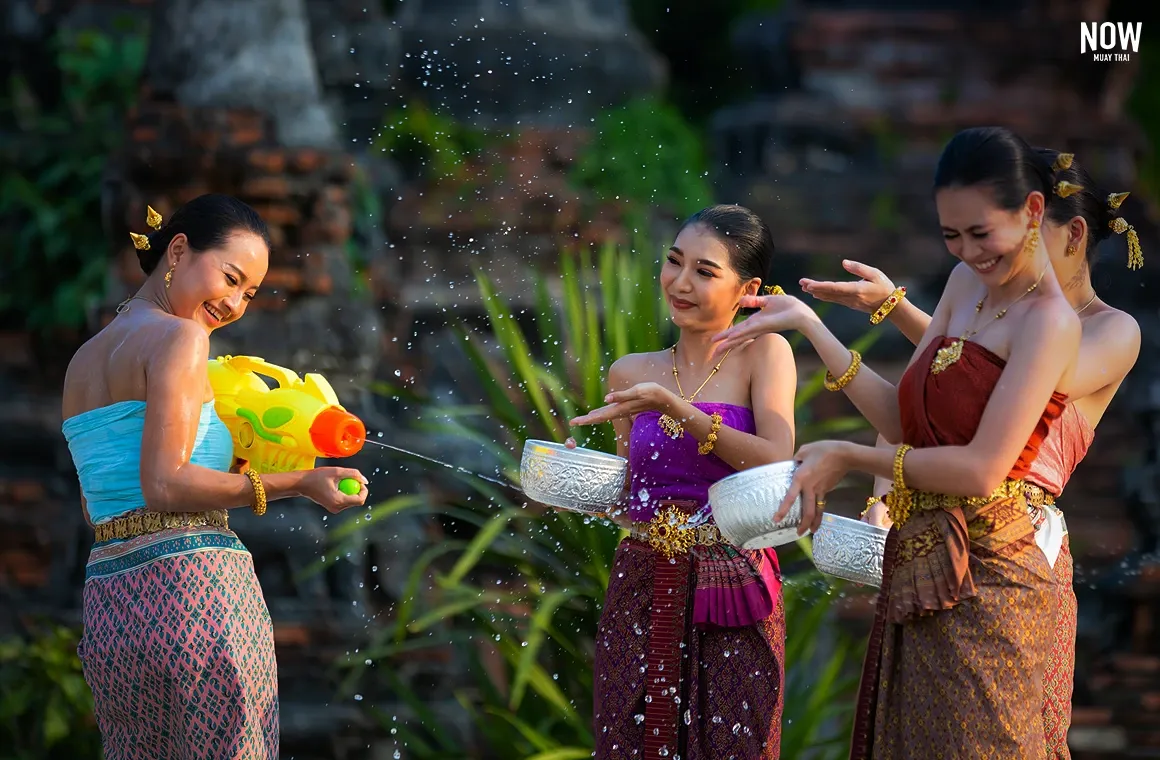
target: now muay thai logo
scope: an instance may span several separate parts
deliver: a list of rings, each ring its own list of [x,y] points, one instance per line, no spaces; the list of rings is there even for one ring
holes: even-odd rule
[[[1142,32],[1142,22],[1084,22],[1080,24],[1081,54],[1092,54],[1092,60],[1096,62],[1130,62],[1132,53],[1137,53]]]

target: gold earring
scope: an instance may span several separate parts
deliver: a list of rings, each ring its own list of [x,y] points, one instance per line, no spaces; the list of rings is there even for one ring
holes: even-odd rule
[[[1065,257],[1071,257],[1075,255],[1078,251],[1077,245],[1073,242],[1070,242],[1065,252]]]
[[[1033,256],[1040,240],[1039,228],[1040,224],[1037,219],[1032,219],[1030,225],[1031,229],[1025,241],[1022,252],[1024,255]]]
[[[170,288],[172,281],[173,274],[175,270],[175,265],[173,265],[167,272],[164,278],[166,289]]]

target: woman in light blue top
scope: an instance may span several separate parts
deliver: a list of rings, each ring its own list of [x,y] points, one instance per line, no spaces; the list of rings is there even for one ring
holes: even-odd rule
[[[269,235],[265,224],[251,207],[227,195],[204,195],[181,207],[163,227],[150,208],[153,234],[133,237],[142,268],[149,277],[142,289],[118,307],[116,319],[79,349],[67,371],[63,400],[64,432],[79,475],[84,510],[97,535],[87,568],[83,600],[84,631],[79,652],[92,693],[107,760],[222,758],[278,758],[278,695],[271,622],[247,549],[228,528],[227,509],[251,506],[260,514],[268,500],[304,495],[333,513],[366,502],[365,478],[355,470],[331,467],[259,476],[233,460],[231,434],[216,414],[207,372],[210,332],[241,317],[268,270]],[[345,495],[337,486],[346,477],[365,484],[357,495]]]

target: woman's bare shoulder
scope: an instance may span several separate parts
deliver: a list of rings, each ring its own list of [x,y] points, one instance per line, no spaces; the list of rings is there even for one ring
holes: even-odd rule
[[[666,361],[671,366],[671,350],[627,354],[614,361],[609,370],[609,379],[611,384],[623,384],[632,385],[638,382],[642,382],[655,372],[656,368]]]

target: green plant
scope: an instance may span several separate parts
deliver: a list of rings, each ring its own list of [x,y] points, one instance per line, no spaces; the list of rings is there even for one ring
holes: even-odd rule
[[[101,180],[107,156],[116,148],[122,135],[122,118],[133,101],[146,50],[144,35],[130,34],[114,39],[93,31],[62,32],[55,41],[56,62],[64,82],[61,105],[50,110],[37,103],[26,83],[14,77],[0,101],[0,116],[10,118],[19,128],[2,141],[3,168],[0,172],[0,247],[6,252],[0,259],[0,315],[20,320],[27,328],[42,330],[83,327],[87,311],[101,295],[110,252],[101,223]]]
[[[30,636],[13,638],[0,642],[0,739],[1,755],[12,760],[88,760],[102,757],[100,737],[94,721],[92,695],[83,678],[81,664],[76,651],[80,631],[63,627],[31,630]]]
[[[638,213],[649,207],[658,207],[683,217],[711,204],[712,190],[706,176],[706,162],[700,137],[674,107],[656,98],[640,98],[602,113],[595,121],[591,140],[582,151],[573,170],[574,181],[602,200],[627,202]]]
[[[371,509],[371,521],[386,520],[404,510],[426,510],[470,528],[455,539],[430,547],[411,569],[407,593],[396,608],[396,622],[369,647],[346,663],[346,689],[352,693],[369,676],[368,661],[384,664],[373,672],[392,672],[391,664],[418,648],[454,644],[477,677],[455,697],[473,719],[490,757],[539,759],[591,756],[592,657],[595,631],[619,532],[578,515],[524,507],[488,484],[463,477],[484,498],[438,508],[398,499]],[[486,403],[479,409],[434,409],[430,430],[465,436],[491,449],[509,477],[515,479],[522,442],[530,437],[560,440],[567,432],[563,421],[578,411],[601,404],[607,367],[615,357],[631,352],[662,350],[673,339],[651,258],[605,246],[593,267],[585,253],[562,258],[560,309],[550,301],[547,281],[536,279],[535,341],[528,335],[485,275],[476,275],[495,340],[493,356],[476,333],[461,328],[458,341],[472,364]],[[830,589],[814,571],[787,579],[789,673],[785,717],[786,747],[828,758],[826,728],[837,720],[839,736],[847,737],[852,687],[846,666],[851,646],[843,642],[818,666],[814,654],[828,620]],[[411,757],[436,759],[478,756],[448,733],[416,694],[392,674],[387,676],[394,691],[412,706],[412,719],[383,722],[407,745]],[[612,432],[602,425],[584,442],[586,446],[614,451]],[[803,425],[804,436],[854,427],[854,420]],[[823,387],[820,372],[801,389],[798,401],[802,407]],[[353,523],[335,532],[338,554],[363,526]],[[794,563],[792,551],[782,555],[787,567]],[[543,356],[533,356],[532,345],[542,347]]]
[[[383,126],[373,144],[376,149],[389,154],[412,176],[419,175],[448,179],[461,179],[466,161],[488,145],[488,136],[484,131],[476,129],[433,111],[422,101],[414,101],[388,113]]]

